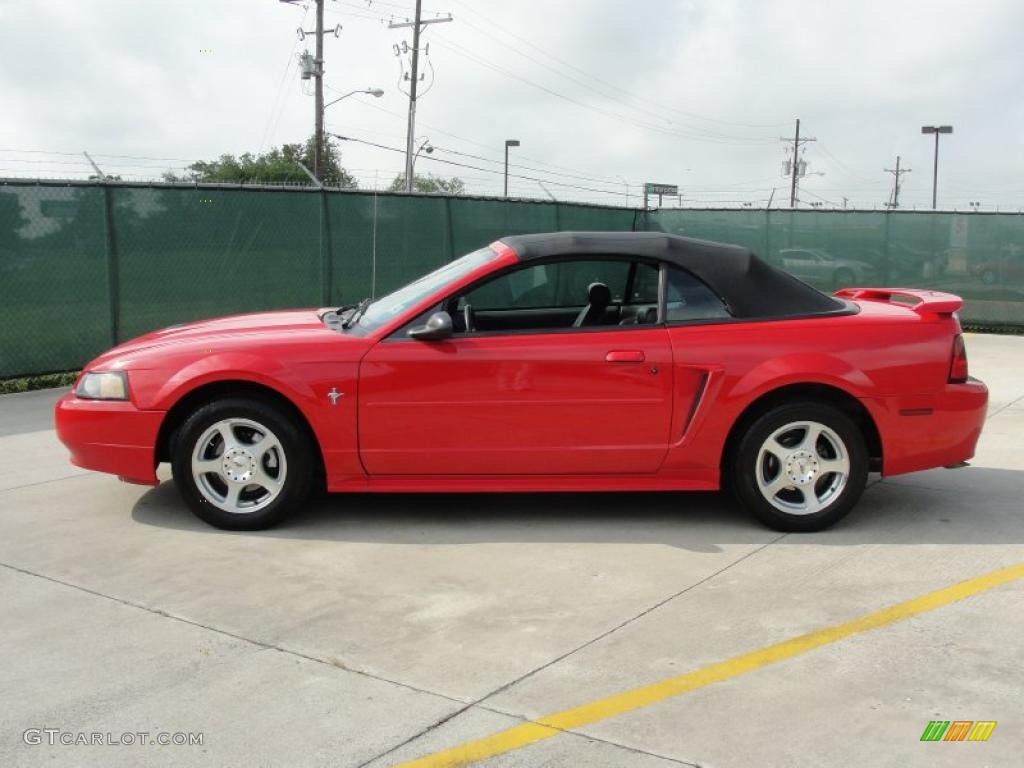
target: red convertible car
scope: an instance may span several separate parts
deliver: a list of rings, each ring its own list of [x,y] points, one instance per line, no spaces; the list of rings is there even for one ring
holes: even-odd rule
[[[973,455],[986,412],[987,387],[969,376],[956,296],[924,290],[852,288],[828,297],[739,247],[650,233],[559,233],[509,237],[475,251],[384,297],[339,309],[266,312],[197,322],[157,331],[118,346],[90,363],[56,408],[56,430],[78,466],[116,474],[126,481],[155,485],[157,463],[170,461],[175,482],[194,513],[215,526],[237,529],[265,528],[302,506],[310,491],[613,491],[730,489],[741,504],[768,525],[787,531],[819,530],[839,520],[858,502],[870,470],[889,475],[962,464]]]

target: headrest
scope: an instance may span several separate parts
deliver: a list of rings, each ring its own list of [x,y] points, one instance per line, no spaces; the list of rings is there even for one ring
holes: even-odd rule
[[[611,302],[612,298],[610,289],[606,284],[599,282],[593,282],[588,287],[588,300],[591,305],[604,306],[608,306]]]

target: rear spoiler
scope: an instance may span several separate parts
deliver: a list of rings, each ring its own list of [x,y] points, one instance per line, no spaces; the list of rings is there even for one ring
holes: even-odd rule
[[[891,289],[881,288],[844,288],[834,293],[834,297],[858,301],[874,301],[904,304],[919,314],[951,315],[963,306],[963,298],[952,294],[924,289],[896,288]]]

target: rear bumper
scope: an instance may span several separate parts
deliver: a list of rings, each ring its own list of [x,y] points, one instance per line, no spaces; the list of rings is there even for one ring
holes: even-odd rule
[[[947,384],[942,391],[934,395],[877,399],[865,402],[876,422],[882,439],[883,475],[893,475],[958,464],[972,458],[987,414],[988,390],[984,383],[974,378],[960,384]]]
[[[71,453],[71,462],[75,465],[87,469],[114,474],[124,481],[149,485],[157,485],[155,454],[156,440],[165,412],[139,410],[131,402],[84,400],[69,392],[57,402],[55,409],[55,424],[58,437]]]

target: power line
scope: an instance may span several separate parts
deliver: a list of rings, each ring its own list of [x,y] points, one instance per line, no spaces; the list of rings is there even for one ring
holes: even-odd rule
[[[526,53],[512,45],[503,42],[502,49],[506,49],[518,54],[532,63],[545,69],[560,77],[597,94],[603,98],[609,99],[621,105],[621,106],[659,121],[673,124],[674,120],[663,112],[655,112],[649,109],[630,105],[623,102],[622,96],[611,93],[607,89],[599,88],[575,76],[561,71]],[[709,137],[719,137],[725,135],[713,133],[701,127],[692,126],[688,129]],[[481,28],[474,25],[469,21],[465,24],[485,35],[490,34]],[[731,137],[735,138],[748,138],[746,137]],[[537,47],[531,45],[532,49]]]
[[[276,91],[266,125],[262,134],[260,144],[260,152],[264,149],[268,141],[272,140],[287,101],[282,99],[285,84],[292,66],[295,62],[295,51],[300,40],[296,38],[293,42],[287,57],[284,70]],[[306,4],[303,9],[303,13],[300,23],[300,28],[304,24],[310,6]],[[277,109],[280,103],[280,110]]]
[[[755,145],[765,143],[774,139],[745,137],[735,137],[724,135],[713,136],[687,131],[669,129],[584,102],[531,80],[486,60],[466,47],[452,41],[434,43],[480,65],[579,107],[632,126],[668,136],[712,143],[740,145]]]
[[[493,149],[492,145],[464,137],[425,122],[420,121],[420,125],[428,129],[433,133],[438,133],[463,142],[486,149]],[[530,156],[519,154],[518,156],[533,163],[551,168],[579,173],[588,173],[581,169],[555,164]],[[355,98],[354,101],[362,105],[404,120],[404,116],[398,113],[362,99]],[[602,180],[610,184],[621,183],[621,180],[603,176]]]
[[[96,153],[92,153],[94,157],[107,158],[112,158],[148,160],[159,161],[190,162],[190,161],[180,158],[152,157]],[[30,154],[43,154],[80,157],[82,152],[55,151],[47,150],[31,150],[7,148],[9,149],[0,149],[0,152],[8,152]]]
[[[756,124],[728,121],[704,116],[670,107],[654,100],[643,97],[588,72],[550,53],[529,40],[496,23],[462,0],[452,0],[500,32],[521,42],[555,62],[617,92],[622,95],[614,98],[621,100],[622,96],[638,101],[647,103],[692,119],[738,127],[761,128],[774,128],[781,127],[785,123],[769,124]],[[463,21],[468,26],[473,26],[470,21]],[[477,27],[473,27],[484,34],[488,34]],[[530,61],[536,61],[531,56]]]
[[[509,177],[538,182],[545,182],[551,185],[610,195],[625,197],[627,193],[570,184],[549,179],[545,179],[519,174],[510,174]],[[420,158],[429,161],[498,175],[502,175],[502,171],[434,157],[430,155],[424,155]],[[353,141],[388,151],[395,152],[404,152],[400,149],[361,139],[335,134],[330,134],[337,138],[348,141]]]
[[[566,173],[548,170],[518,163],[510,163],[508,167],[538,172],[583,181],[588,181],[617,186],[622,186],[622,180],[587,175],[580,173]],[[447,148],[431,142],[434,149],[445,153],[490,163],[503,164],[503,160]],[[381,135],[380,132],[354,127],[346,127],[347,130],[354,130],[372,134]],[[626,183],[633,186],[641,186],[640,182],[634,182]],[[400,138],[394,134],[389,134],[393,137]],[[334,128],[343,126],[330,126]]]

